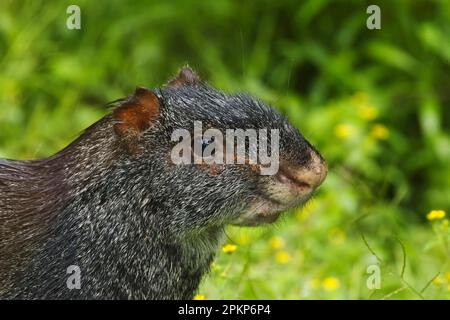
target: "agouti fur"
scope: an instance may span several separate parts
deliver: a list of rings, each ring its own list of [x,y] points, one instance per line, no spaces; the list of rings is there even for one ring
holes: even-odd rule
[[[207,85],[189,68],[185,67],[166,86],[152,90],[138,88],[134,94],[117,102],[114,111],[91,126],[65,149],[46,159],[29,161],[0,160],[0,299],[192,299],[202,277],[208,271],[226,224],[253,225],[274,221],[283,210],[300,205],[325,178],[326,167],[321,156],[284,117],[260,101],[243,94],[227,95]],[[170,151],[174,145],[170,135],[176,127],[192,130],[192,123],[197,120],[224,131],[228,128],[276,128],[280,130],[280,175],[262,176],[250,165],[226,164],[218,171],[210,165],[174,165],[170,159]],[[81,288],[69,289],[67,268],[74,265],[81,269]]]

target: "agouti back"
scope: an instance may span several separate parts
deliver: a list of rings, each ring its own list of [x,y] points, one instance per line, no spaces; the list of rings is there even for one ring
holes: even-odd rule
[[[133,95],[118,101],[112,112],[85,130],[83,134],[63,150],[46,159],[30,161],[0,160],[0,298],[43,299],[191,299],[203,275],[208,271],[226,225],[257,225],[275,221],[281,212],[304,203],[325,178],[327,169],[322,157],[285,118],[262,102],[243,94],[225,94],[202,82],[190,68],[185,67],[166,86],[152,90],[138,88]],[[233,128],[279,129],[279,168],[275,175],[261,175],[261,165],[247,162],[216,165],[212,163],[174,164],[170,155],[178,141],[173,141],[172,132],[181,128],[192,133],[194,121],[202,121],[204,128],[215,128],[223,132]],[[74,265],[79,273],[79,287],[70,287],[67,280]],[[212,142],[202,140],[202,148]]]

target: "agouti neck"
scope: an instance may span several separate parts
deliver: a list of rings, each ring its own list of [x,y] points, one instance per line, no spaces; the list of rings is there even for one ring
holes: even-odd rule
[[[202,276],[208,269],[221,233],[221,228],[213,228],[201,231],[194,237],[171,233],[163,216],[170,215],[170,209],[150,200],[143,206],[135,181],[124,176],[114,161],[118,155],[115,151],[109,122],[106,118],[89,129],[76,141],[58,154],[48,159],[35,162],[18,162],[13,165],[19,178],[12,178],[17,188],[8,194],[11,208],[10,216],[0,217],[6,220],[6,226],[1,230],[12,235],[3,238],[12,243],[4,243],[6,254],[16,256],[19,251],[21,259],[4,266],[5,274],[12,274],[7,270],[15,270],[13,276],[3,281],[9,282],[9,297],[28,298],[126,298],[142,299],[151,298],[170,299],[191,298]],[[67,289],[67,267],[77,265],[81,272],[81,289]],[[31,201],[21,204],[21,193],[36,192]],[[12,214],[22,214],[27,223],[13,222]],[[9,249],[14,241],[14,249]]]

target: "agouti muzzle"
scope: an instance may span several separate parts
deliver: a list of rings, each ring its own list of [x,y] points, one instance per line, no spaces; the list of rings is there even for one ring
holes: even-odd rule
[[[0,298],[43,299],[191,299],[202,277],[208,270],[227,224],[256,225],[275,221],[282,211],[303,204],[326,177],[327,168],[320,154],[284,117],[260,101],[243,94],[228,95],[203,83],[191,69],[185,67],[164,87],[153,90],[138,88],[133,95],[118,101],[112,113],[95,123],[65,149],[46,159],[29,161],[0,160]],[[274,162],[269,165],[277,171],[268,174],[260,174],[268,165],[259,163],[263,140]],[[229,133],[249,133],[243,140],[229,143]],[[194,123],[201,123],[205,136],[194,132]],[[206,135],[206,130],[216,130],[217,135]]]

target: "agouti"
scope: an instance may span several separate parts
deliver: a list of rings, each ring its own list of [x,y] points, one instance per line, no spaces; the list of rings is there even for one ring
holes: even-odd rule
[[[0,299],[192,299],[203,275],[208,271],[227,224],[256,225],[275,221],[282,211],[303,204],[326,177],[327,167],[317,150],[281,115],[262,102],[243,94],[225,94],[202,82],[193,70],[184,66],[177,76],[161,88],[150,90],[139,87],[132,96],[117,101],[113,111],[88,128],[70,145],[49,158],[30,161],[0,160]],[[195,121],[201,121],[204,128],[214,128],[224,133],[230,129],[276,129],[279,133],[279,145],[276,150],[269,137],[272,153],[279,155],[276,174],[261,174],[262,164],[245,161],[219,164],[206,161],[176,164],[172,158],[174,147],[180,142],[172,137],[175,129],[191,133]],[[213,144],[217,150],[233,150],[224,141],[202,138],[200,152]],[[69,269],[74,267],[78,270],[79,287],[68,286]]]

